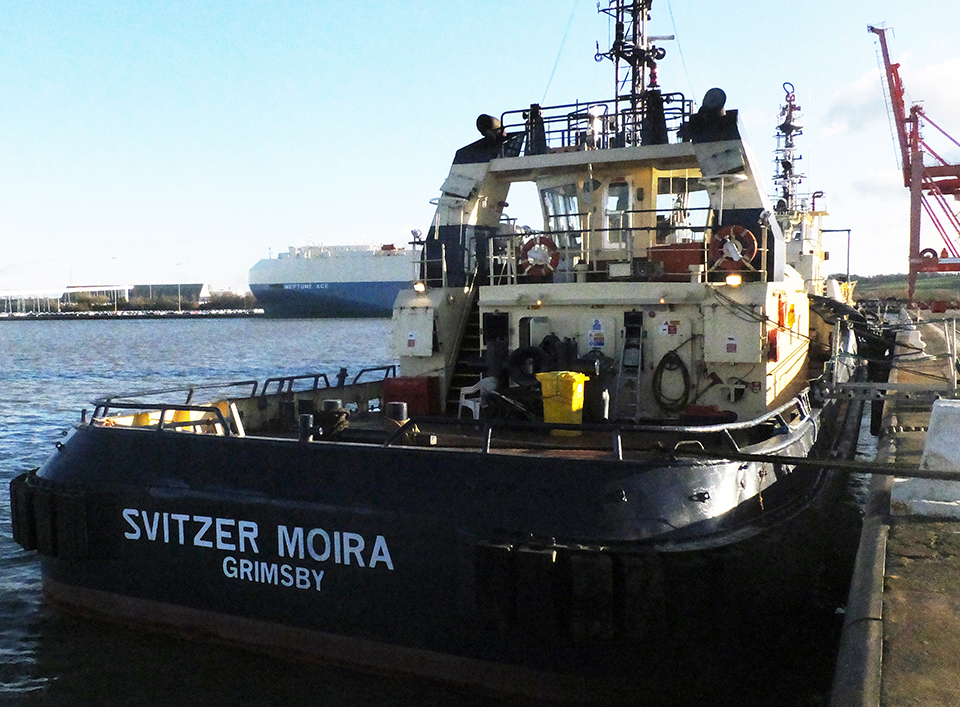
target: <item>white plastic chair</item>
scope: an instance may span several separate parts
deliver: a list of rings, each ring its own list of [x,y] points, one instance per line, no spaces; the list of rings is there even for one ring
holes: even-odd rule
[[[470,386],[461,389],[458,412],[458,418],[462,417],[462,412],[465,407],[471,411],[475,420],[480,418],[480,409],[486,406],[490,393],[496,390],[497,386],[497,377],[484,377],[477,384]]]

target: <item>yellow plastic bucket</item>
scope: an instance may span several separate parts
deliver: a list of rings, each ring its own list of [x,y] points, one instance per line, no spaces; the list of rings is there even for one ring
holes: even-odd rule
[[[551,423],[581,424],[584,399],[584,384],[590,377],[580,373],[565,371],[553,371],[535,374],[541,385],[543,402],[544,422]],[[552,430],[551,434],[559,436],[577,436],[581,432],[574,430]]]

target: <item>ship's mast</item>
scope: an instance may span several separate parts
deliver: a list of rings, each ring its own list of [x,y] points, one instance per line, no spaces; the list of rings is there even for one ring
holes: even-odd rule
[[[802,157],[796,150],[795,137],[802,135],[801,108],[795,101],[794,86],[788,82],[782,85],[786,94],[785,105],[781,106],[777,127],[775,157],[774,183],[777,190],[776,201],[776,211],[780,213],[797,211],[800,207],[798,195],[803,176],[797,170],[797,163]]]
[[[597,52],[597,60],[608,58],[615,63],[616,99],[616,109],[619,121],[618,132],[625,145],[664,142],[656,128],[662,120],[662,103],[658,86],[656,61],[663,59],[666,53],[664,49],[651,43],[652,38],[647,36],[647,24],[653,0],[608,0],[608,7],[600,7],[599,11],[612,18],[614,25],[614,35],[612,47],[606,52]],[[652,107],[651,103],[658,105],[659,109]],[[651,114],[659,112],[660,116]]]

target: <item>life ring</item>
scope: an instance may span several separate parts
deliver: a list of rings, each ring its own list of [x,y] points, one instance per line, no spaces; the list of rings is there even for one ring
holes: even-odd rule
[[[709,251],[711,262],[726,270],[737,270],[754,259],[758,251],[758,245],[755,236],[747,229],[739,225],[730,225],[722,228],[713,234],[709,246]]]
[[[536,279],[543,279],[555,271],[560,261],[559,249],[553,240],[546,236],[540,235],[526,241],[520,250],[520,267],[527,276]]]
[[[923,258],[929,259],[938,258],[938,254],[936,250],[932,248],[927,248],[920,251],[919,255]]]
[[[547,352],[536,346],[528,346],[517,349],[510,353],[507,362],[507,370],[511,379],[521,387],[532,387],[538,385],[539,381],[536,377],[536,373],[547,370],[549,359]]]

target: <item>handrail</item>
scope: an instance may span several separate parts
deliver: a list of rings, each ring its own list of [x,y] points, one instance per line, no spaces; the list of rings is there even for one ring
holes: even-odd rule
[[[360,371],[353,379],[352,384],[358,384],[362,374],[380,371],[384,371],[383,381],[390,377],[396,377],[396,364],[387,365],[365,368]]]
[[[383,443],[384,447],[391,446],[418,425],[432,424],[459,427],[483,427],[481,446],[485,452],[489,452],[493,430],[500,429],[545,431],[549,430],[596,431],[612,433],[613,455],[622,460],[622,434],[648,432],[705,435],[719,433],[722,440],[735,452],[740,452],[741,448],[732,437],[731,432],[755,427],[772,419],[779,419],[789,429],[797,427],[801,421],[791,425],[784,417],[784,412],[795,406],[801,414],[801,420],[810,417],[810,411],[806,401],[809,387],[794,398],[776,408],[748,421],[697,426],[693,425],[618,424],[588,423],[579,424],[487,419],[480,421],[468,419],[437,417],[413,417],[406,421],[389,435]]]
[[[165,403],[155,404],[113,401],[108,404],[98,404],[92,417],[92,424],[98,424],[102,426],[111,426],[105,421],[111,419],[107,417],[111,408],[124,410],[157,411],[159,415],[157,422],[157,432],[166,429],[178,429],[182,427],[194,427],[204,425],[221,424],[225,436],[232,436],[231,428],[221,410],[212,404],[208,406],[169,404]],[[166,421],[167,412],[200,412],[206,414],[213,414],[216,419],[210,418],[185,421]],[[152,424],[137,427],[144,428],[153,428]]]
[[[532,238],[547,237],[556,242],[558,252],[567,260],[568,266],[561,266],[561,270],[573,272],[573,258],[579,258],[578,272],[606,272],[603,268],[594,267],[595,262],[613,260],[623,261],[633,258],[644,258],[663,263],[665,268],[698,264],[705,267],[705,273],[716,273],[720,261],[712,262],[708,252],[715,228],[711,225],[662,221],[652,225],[610,225],[604,228],[580,228],[545,230],[531,230],[520,233],[499,233],[488,237],[492,244],[488,249],[489,269],[491,282],[515,284],[520,276],[515,266],[518,244]],[[755,266],[745,262],[746,273],[763,281],[768,279],[768,246],[764,228],[757,239],[759,264]],[[668,256],[674,246],[681,249],[694,248],[702,249],[699,263],[689,263],[682,259],[676,262]],[[674,214],[678,209],[645,209],[619,212],[625,215],[654,214]],[[588,238],[609,237],[609,244],[595,244],[586,251]],[[675,277],[679,275],[692,276],[688,270],[667,270],[662,275]],[[674,243],[654,242],[652,234],[674,237]],[[680,211],[711,211],[711,207],[689,207]],[[497,244],[507,244],[502,253],[497,253]]]
[[[319,382],[322,378],[324,382],[324,388],[331,388],[329,380],[326,373],[313,373],[288,376],[283,376],[273,377],[266,379],[262,387],[260,395],[262,397],[268,396],[268,388],[273,382],[278,384],[277,394],[283,393],[286,386],[286,392],[291,393],[296,392],[292,389],[294,381],[301,380],[313,379],[313,386],[311,390],[316,390],[320,389]]]
[[[249,397],[255,397],[259,382],[255,380],[239,381],[198,385],[191,385],[184,387],[177,387],[147,390],[112,395],[94,399],[92,403],[97,406],[115,401],[133,398],[141,398],[151,396],[176,393],[187,393],[187,405],[192,398],[195,391],[225,388],[241,386],[253,386]]]
[[[623,123],[629,115],[638,119],[643,115],[642,109],[618,109],[623,98],[607,99],[550,106],[538,106],[544,147],[571,147],[581,144],[591,123],[590,109],[603,108],[602,130],[595,137],[593,145],[601,149],[609,147],[623,146],[625,138],[614,126]],[[500,117],[505,133],[514,140],[508,140],[503,149],[513,157],[512,151],[520,152],[520,146],[514,143],[522,136],[526,141],[532,137],[531,108],[504,111]],[[675,134],[693,111],[692,101],[678,92],[664,93],[664,111],[669,131]]]
[[[251,387],[247,397],[252,398],[259,396],[264,397],[269,394],[268,389],[272,384],[277,384],[276,394],[298,392],[292,388],[294,381],[313,379],[312,390],[331,388],[327,373],[311,373],[300,375],[271,377],[266,379],[261,387],[257,380],[249,380],[165,388],[151,389],[115,394],[96,398],[91,401],[95,409],[115,407],[122,408],[133,406],[140,409],[149,407],[155,409],[161,405],[172,405],[168,403],[132,401],[139,399],[162,395],[185,394],[184,406],[189,406],[196,392],[202,390],[212,390],[243,386]],[[398,367],[394,364],[364,368],[352,379],[355,385],[365,373],[384,371],[384,379],[388,377],[396,377]],[[324,383],[323,388],[319,385],[321,379]]]

